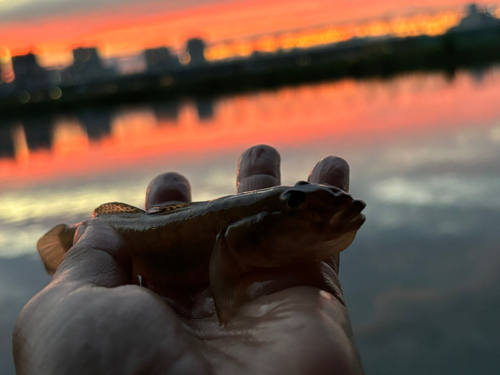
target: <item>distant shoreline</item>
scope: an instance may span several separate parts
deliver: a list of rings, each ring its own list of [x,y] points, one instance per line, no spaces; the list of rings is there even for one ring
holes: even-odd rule
[[[0,99],[0,111],[2,122],[47,113],[73,112],[83,107],[93,108],[135,103],[165,101],[179,97],[207,97],[276,88],[284,86],[347,78],[359,79],[372,77],[389,78],[395,75],[411,72],[443,72],[451,77],[460,69],[487,67],[500,61],[500,28],[450,33],[434,37],[425,36],[402,38],[392,38],[350,41],[329,46],[271,54],[262,54],[246,59],[208,63],[182,69],[165,74],[140,74],[118,77],[111,80],[76,86],[61,86],[62,96],[57,100],[50,99],[47,89],[38,91],[39,100],[22,104],[17,93]]]

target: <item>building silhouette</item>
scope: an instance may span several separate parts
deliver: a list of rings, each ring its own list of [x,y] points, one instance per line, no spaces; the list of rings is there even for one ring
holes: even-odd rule
[[[98,140],[110,134],[111,132],[111,121],[112,115],[111,110],[105,109],[86,109],[79,112],[77,116],[79,120],[84,126],[86,130],[89,140]]]
[[[106,68],[104,66],[96,48],[78,48],[73,50],[73,55],[74,61],[69,70],[71,83],[76,84],[86,83],[95,81],[99,81],[113,76],[114,72],[112,69]]]
[[[168,102],[153,103],[153,110],[157,119],[159,124],[167,123],[168,124],[176,124],[178,116],[179,108],[179,103],[176,101],[166,101]]]
[[[16,91],[16,87],[15,83],[1,82],[0,83],[0,97],[12,94],[13,93]]]
[[[152,73],[160,73],[167,72],[171,70],[176,66],[178,61],[175,57],[167,47],[159,47],[161,48],[149,49],[144,50],[144,54],[147,66],[147,72]]]
[[[16,56],[12,57],[12,62],[15,78],[15,85],[17,90],[24,90],[28,91],[42,89],[48,85],[48,72],[37,63],[36,56],[32,53]]]
[[[466,9],[467,15],[462,19],[458,25],[450,29],[449,32],[464,32],[477,30],[481,29],[485,29],[500,28],[500,20],[488,13],[484,11],[479,10],[476,4],[469,4]]]
[[[213,117],[214,113],[213,102],[212,98],[208,97],[198,97],[194,100],[196,101],[196,106],[199,120],[202,121],[207,121],[211,119]]]
[[[49,117],[45,117],[40,116],[38,117],[31,117],[24,120],[23,121],[24,130],[29,151],[42,148],[45,149],[51,149],[53,141],[52,132],[52,123]]]
[[[204,54],[205,45],[204,41],[198,38],[188,39],[187,43],[186,50],[190,56],[190,60],[189,65],[197,65],[206,63],[206,60]]]
[[[5,124],[1,124],[0,131],[0,158],[9,157],[13,157],[14,155],[14,145],[10,127],[6,126],[1,126]]]

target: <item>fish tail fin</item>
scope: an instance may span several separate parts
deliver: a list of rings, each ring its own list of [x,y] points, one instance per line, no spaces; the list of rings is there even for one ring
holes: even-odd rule
[[[40,239],[37,244],[37,248],[45,267],[47,274],[53,275],[63,260],[66,253],[73,245],[73,239],[77,227],[73,226],[71,227],[65,224],[60,224],[53,228]]]

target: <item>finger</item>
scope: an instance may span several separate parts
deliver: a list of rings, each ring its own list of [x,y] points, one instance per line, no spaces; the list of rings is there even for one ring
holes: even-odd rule
[[[334,156],[327,156],[318,162],[309,174],[308,181],[312,183],[323,184],[328,184],[339,188],[347,192],[349,190],[349,186],[350,176],[349,178],[350,169],[348,163],[342,158]],[[340,254],[337,253],[330,258],[327,262],[332,266],[336,274],[339,275],[340,261]]]
[[[349,173],[350,171],[348,163],[342,158],[333,156],[328,156],[319,161],[309,174],[308,181],[312,183],[333,185],[347,192],[349,189]]]
[[[191,187],[188,179],[180,174],[173,172],[165,173],[158,176],[152,180],[147,189],[145,206],[147,211],[153,207],[161,205],[170,202],[191,202]]]
[[[280,154],[273,148],[266,145],[257,145],[246,150],[240,157],[238,162],[237,181],[237,191],[238,193],[276,186],[281,183],[280,168]]]
[[[93,219],[81,224],[75,234],[75,243],[66,255],[63,261],[57,270],[54,276],[54,280],[63,279],[67,282],[73,282],[78,286],[84,284],[95,285],[105,287],[115,287],[121,285],[128,284],[130,280],[131,270],[131,260],[126,250],[124,241],[109,224],[97,219]]]

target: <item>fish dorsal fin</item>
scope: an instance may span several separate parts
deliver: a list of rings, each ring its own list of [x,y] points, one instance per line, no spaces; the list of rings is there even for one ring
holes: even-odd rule
[[[113,202],[109,203],[103,204],[95,209],[91,217],[95,217],[103,215],[114,214],[138,214],[146,212],[134,206],[123,203],[117,202]]]
[[[150,214],[161,214],[166,213],[182,208],[187,207],[191,205],[191,203],[173,203],[175,204],[171,204],[162,206],[156,206],[147,211],[149,215]]]

